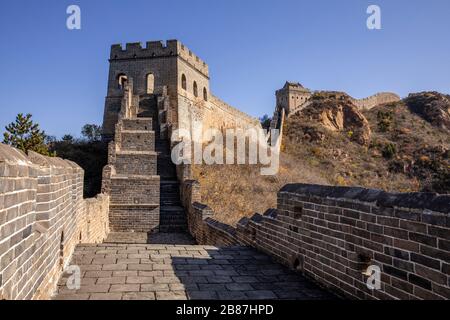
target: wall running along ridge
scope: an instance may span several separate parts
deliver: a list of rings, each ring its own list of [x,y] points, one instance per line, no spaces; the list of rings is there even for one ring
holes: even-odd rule
[[[251,246],[268,254],[281,263],[300,272],[341,296],[353,299],[450,299],[450,195],[416,193],[394,194],[381,191],[353,187],[339,187],[297,184],[287,185],[279,191],[277,209],[268,210],[264,215],[256,214],[250,218],[243,218],[235,228],[221,223],[212,218],[214,213],[208,206],[201,204],[200,185],[196,180],[186,180],[182,187],[182,201],[187,210],[189,230],[200,244],[219,245],[229,245],[242,244]],[[371,264],[381,267],[381,290],[369,290],[366,284],[368,276],[364,273]]]
[[[366,98],[360,99],[352,99],[353,103],[359,108],[363,110],[369,110],[378,105],[383,104],[396,102],[400,101],[400,97],[396,94],[387,92],[381,92]]]
[[[30,151],[28,157],[23,152],[0,143],[0,299],[47,299],[51,297],[63,269],[69,262],[75,246],[79,243],[96,243],[104,241],[109,230],[108,208],[109,196],[99,195],[93,199],[83,199],[83,170],[73,162],[53,157],[46,157]]]

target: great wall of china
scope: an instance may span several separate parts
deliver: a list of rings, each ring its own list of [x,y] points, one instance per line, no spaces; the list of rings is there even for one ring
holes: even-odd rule
[[[132,297],[145,299],[198,298],[324,298],[330,292],[344,298],[359,299],[450,299],[450,196],[425,193],[395,194],[360,188],[296,184],[283,187],[278,193],[278,207],[242,220],[234,227],[215,221],[213,211],[202,202],[199,182],[192,180],[189,165],[172,165],[169,150],[178,142],[170,140],[172,130],[182,127],[190,129],[192,118],[200,119],[206,128],[248,127],[259,122],[227,105],[210,93],[208,67],[181,43],[174,40],[166,43],[149,42],[145,48],[138,44],[127,44],[125,51],[121,46],[112,46],[108,92],[105,104],[104,138],[110,141],[108,165],[104,169],[102,193],[93,199],[83,199],[83,170],[73,162],[39,155],[29,151],[28,155],[0,143],[0,299],[100,298],[123,299]],[[192,236],[192,243],[179,244],[111,243],[108,237],[117,232],[156,235],[184,232]],[[66,276],[63,271],[70,265],[79,265],[82,272],[82,289],[71,291],[64,287]],[[372,290],[367,287],[368,267],[376,265],[381,269],[381,288]],[[361,101],[359,107],[370,108],[374,103],[395,101],[396,96],[383,94]]]

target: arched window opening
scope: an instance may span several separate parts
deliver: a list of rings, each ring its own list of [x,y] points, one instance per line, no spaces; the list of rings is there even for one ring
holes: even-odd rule
[[[186,90],[187,89],[187,85],[186,76],[183,74],[182,73],[181,82],[182,89]]]
[[[117,78],[118,84],[118,88],[120,89],[124,89],[125,86],[127,82],[127,76],[124,74],[119,74]]]
[[[208,97],[207,90],[204,86],[203,91],[203,98],[206,102],[208,99]]]
[[[150,72],[147,76],[146,82],[147,84],[147,94],[153,94],[154,92],[154,75],[151,73]]]
[[[198,97],[198,89],[196,81],[194,81],[193,84],[193,93],[195,97]]]

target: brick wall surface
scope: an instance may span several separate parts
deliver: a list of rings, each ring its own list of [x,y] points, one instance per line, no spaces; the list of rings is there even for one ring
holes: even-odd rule
[[[276,211],[270,211],[258,219],[243,221],[238,227],[238,236],[246,242],[272,255],[285,264],[296,268],[325,286],[347,297],[365,299],[413,299],[417,298],[430,299],[450,298],[449,283],[449,272],[450,254],[448,245],[450,236],[449,227],[450,195],[442,195],[414,193],[404,194],[391,194],[376,190],[357,188],[329,187],[297,184],[285,186],[278,194],[278,207]],[[369,290],[366,284],[368,276],[364,273],[371,264],[381,268],[381,290]]]
[[[28,156],[13,148],[0,143],[0,299],[45,299],[51,295],[63,268],[69,261],[75,245],[81,242],[101,242],[108,231],[108,196],[101,195],[94,199],[83,200],[83,170],[73,162],[56,158],[45,157],[30,151]]]
[[[443,195],[420,193],[395,194],[360,188],[322,186],[298,184],[287,185],[279,191],[277,209],[271,209],[262,215],[256,214],[250,218],[242,218],[236,229],[213,220],[213,210],[200,203],[200,186],[197,181],[187,180],[182,185],[182,198],[188,213],[188,223],[191,234],[201,243],[213,245],[240,244],[251,246],[270,255],[276,260],[300,272],[340,295],[351,299],[450,299],[450,195]],[[381,273],[381,288],[372,290],[367,287],[368,266],[379,266]]]

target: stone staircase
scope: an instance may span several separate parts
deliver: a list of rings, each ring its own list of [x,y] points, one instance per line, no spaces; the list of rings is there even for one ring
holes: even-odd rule
[[[179,182],[177,181],[176,168],[171,160],[169,140],[158,139],[155,143],[155,149],[157,153],[157,174],[161,177],[160,184],[160,232],[187,232],[187,227],[186,214],[183,207],[181,205],[180,199]]]
[[[112,232],[139,232],[143,233],[160,232],[174,233],[187,231],[187,224],[185,211],[181,204],[179,186],[176,173],[176,168],[171,160],[169,139],[160,136],[160,119],[159,112],[167,101],[159,96],[147,94],[142,96],[133,95],[133,82],[130,78],[128,83],[124,89],[124,96],[121,103],[121,109],[116,127],[114,142],[110,146],[108,164],[104,171],[103,190],[110,195],[110,226]]]
[[[157,231],[159,224],[159,212],[160,192],[159,187],[160,179],[157,174],[157,154],[155,150],[155,132],[152,126],[152,118],[139,118],[130,116],[121,118],[116,126],[115,141],[110,151],[110,160],[108,164],[110,168],[110,174],[104,177],[104,182],[107,182],[110,196],[110,227],[113,232],[144,232]]]

